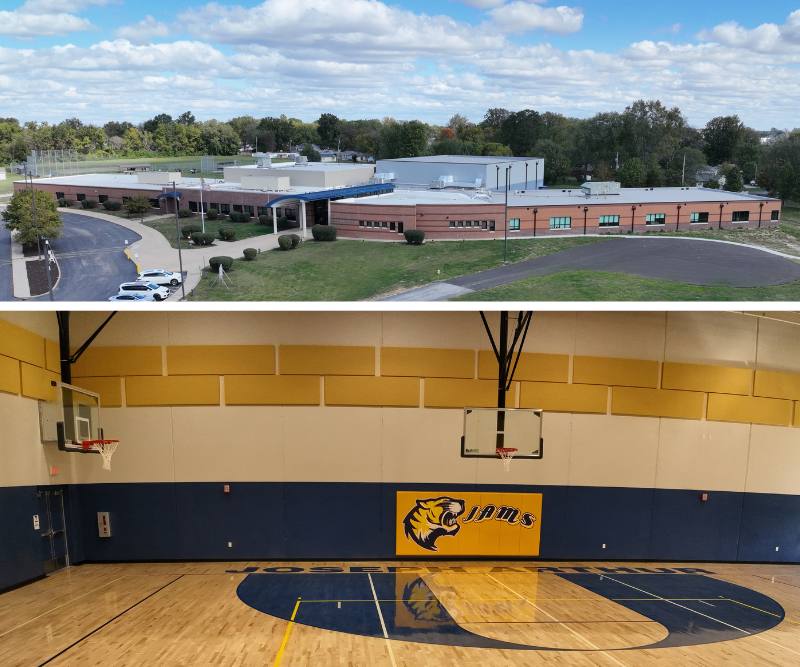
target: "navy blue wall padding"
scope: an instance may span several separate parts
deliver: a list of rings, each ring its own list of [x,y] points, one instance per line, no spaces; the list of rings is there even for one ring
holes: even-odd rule
[[[22,487],[0,487],[0,591],[42,576],[44,572],[42,553],[42,539],[33,526],[33,515],[39,514],[39,501],[37,497],[37,487],[26,486]]]
[[[743,561],[784,562],[800,562],[800,496],[793,496],[773,494],[744,494],[741,528],[741,538],[738,559]],[[781,547],[776,553],[775,547]]]

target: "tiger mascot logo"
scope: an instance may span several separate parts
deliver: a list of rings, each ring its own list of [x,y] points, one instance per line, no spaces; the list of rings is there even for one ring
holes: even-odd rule
[[[406,608],[413,616],[416,621],[427,623],[446,623],[452,617],[421,578],[416,578],[404,587],[403,598],[403,603]]]
[[[404,522],[405,535],[421,547],[430,551],[438,551],[435,542],[444,535],[454,536],[461,530],[457,520],[465,512],[465,501],[446,497],[425,500],[417,500],[417,505],[406,515]]]

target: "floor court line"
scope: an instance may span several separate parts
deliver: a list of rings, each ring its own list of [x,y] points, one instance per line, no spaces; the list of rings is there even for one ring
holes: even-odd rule
[[[291,616],[284,634],[282,642],[280,646],[274,662],[274,667],[278,667],[281,663],[294,624],[297,613],[301,603],[301,598],[298,598],[293,609]]]
[[[374,601],[380,622],[381,627],[387,646],[391,663],[395,667],[396,667],[396,663],[391,643],[389,637],[380,605],[371,575],[368,572],[368,578],[373,595]]]
[[[487,572],[487,576],[501,586],[505,588],[522,600],[523,600],[539,611],[547,616],[594,649],[598,651],[603,655],[622,667],[625,667],[625,665],[607,652],[600,649],[589,640],[565,623],[559,620],[513,589],[491,575]]]

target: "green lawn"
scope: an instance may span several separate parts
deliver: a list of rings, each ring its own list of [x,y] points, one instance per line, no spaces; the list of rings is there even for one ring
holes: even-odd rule
[[[235,241],[273,233],[273,225],[262,225],[255,220],[248,223],[233,223],[227,220],[219,220],[213,221],[206,219],[205,226],[206,232],[212,234],[216,237],[221,226],[234,229],[237,235]],[[175,214],[149,220],[145,219],[144,224],[160,232],[169,241],[173,248],[177,248]],[[201,222],[199,215],[188,218],[179,218],[179,227],[191,224],[200,226]],[[181,249],[202,249],[202,247],[193,245],[191,241],[181,240]]]
[[[702,286],[639,277],[626,274],[583,271],[570,271],[536,277],[459,297],[460,301],[518,301],[571,302],[621,301],[626,302],[682,301],[747,302],[776,301],[795,302],[800,300],[800,282],[777,286],[750,288],[738,288],[724,285]]]
[[[422,246],[410,246],[404,243],[384,243],[341,240],[334,243],[307,242],[297,250],[286,252],[278,250],[262,253],[255,262],[236,261],[231,277],[233,284],[230,289],[211,286],[216,277],[206,273],[190,298],[197,301],[354,301],[368,299],[389,292],[493,268],[503,263],[503,243],[499,241],[443,242],[426,243]],[[561,239],[517,240],[509,242],[509,259],[513,262],[552,254],[578,246],[597,242],[602,239],[560,238]]]

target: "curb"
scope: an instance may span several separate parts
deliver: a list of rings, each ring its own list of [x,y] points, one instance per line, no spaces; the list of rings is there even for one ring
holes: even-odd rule
[[[137,274],[141,273],[141,266],[139,262],[132,256],[130,246],[126,246],[123,251],[128,260],[132,262],[136,268]]]

